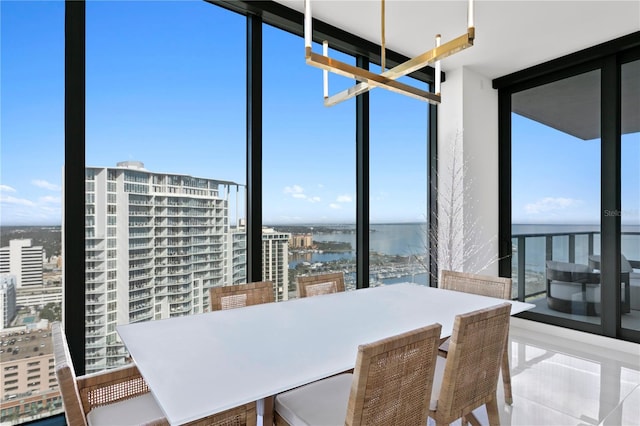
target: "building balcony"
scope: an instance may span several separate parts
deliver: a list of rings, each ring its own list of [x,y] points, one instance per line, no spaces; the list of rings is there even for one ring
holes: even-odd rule
[[[146,321],[153,319],[153,313],[150,309],[149,311],[143,312],[138,313],[134,315],[130,314],[129,319],[130,323],[132,323]]]
[[[149,289],[153,287],[153,282],[151,281],[147,281],[149,282],[134,282],[129,284],[129,291],[136,291],[140,290]]]
[[[190,294],[192,290],[190,286],[184,286],[176,287],[172,286],[167,289],[167,294],[170,295],[179,295]]]
[[[129,297],[129,301],[131,302],[135,302],[141,300],[147,299],[152,297],[152,293],[149,291],[143,291],[141,292],[137,291],[139,292],[130,293]]]
[[[146,302],[137,302],[135,303],[129,303],[129,310],[130,314],[152,308],[152,304],[150,302],[144,303]]]

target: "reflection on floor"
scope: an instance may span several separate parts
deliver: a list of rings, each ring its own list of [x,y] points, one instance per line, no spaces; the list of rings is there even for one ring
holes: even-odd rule
[[[510,356],[514,402],[513,406],[505,406],[501,383],[498,387],[499,393],[499,406],[502,425],[548,426],[563,425],[640,425],[640,345],[614,340],[515,318],[512,320]],[[483,425],[488,425],[486,411],[482,408],[474,412]]]

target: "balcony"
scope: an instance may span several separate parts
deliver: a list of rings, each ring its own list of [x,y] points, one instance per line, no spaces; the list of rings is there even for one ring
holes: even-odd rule
[[[129,319],[131,323],[140,322],[150,320],[153,318],[153,313],[150,309],[149,311],[145,312],[138,313],[134,315],[129,314]]]
[[[595,231],[586,232],[569,232],[513,235],[512,242],[513,247],[512,270],[513,286],[513,297],[538,305],[533,311],[561,317],[569,317],[579,315],[580,319],[588,322],[599,323],[599,267],[593,263],[600,257],[600,233]],[[640,232],[622,232],[621,237],[623,254],[632,270],[622,270],[621,280],[623,284],[621,291],[623,320],[623,327],[636,328],[640,327],[640,321],[634,318],[640,310],[640,254]],[[566,312],[560,309],[562,300],[557,301],[548,297],[549,280],[555,284],[556,278],[548,276],[547,261],[559,262],[565,265],[573,265],[581,270],[588,271],[592,284],[585,284],[593,293],[583,294],[579,291],[582,284],[576,283],[572,300],[565,303],[570,311]],[[578,298],[584,298],[584,303],[579,304]],[[569,288],[558,289],[567,292]]]

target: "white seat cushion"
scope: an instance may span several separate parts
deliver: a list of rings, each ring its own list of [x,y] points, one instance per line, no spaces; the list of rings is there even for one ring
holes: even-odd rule
[[[164,419],[164,415],[151,393],[146,394],[133,398],[94,408],[87,415],[87,421],[90,426],[96,426],[105,425],[114,426],[143,425]]]
[[[319,426],[344,426],[353,375],[348,373],[338,375],[309,384],[275,396],[275,411],[288,423],[292,426]]]

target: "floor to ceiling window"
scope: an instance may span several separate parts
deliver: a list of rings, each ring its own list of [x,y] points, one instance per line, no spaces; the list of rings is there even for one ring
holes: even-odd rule
[[[59,2],[2,2],[2,198],[2,254],[22,245],[9,240],[27,240],[44,261],[41,283],[24,291],[21,282],[2,276],[2,292],[15,295],[17,335],[3,337],[2,420],[13,424],[61,411],[61,404],[50,367],[52,347],[46,321],[64,320],[66,328],[78,375],[126,364],[128,356],[117,335],[117,325],[200,313],[208,310],[208,287],[243,283],[248,277],[246,245],[247,149],[247,13],[255,13],[253,2],[220,2],[224,8],[203,2],[69,2]],[[310,232],[316,256],[324,253],[323,264],[346,270],[347,283],[355,288],[356,154],[356,100],[330,108],[322,106],[322,72],[304,64],[302,38],[265,24],[264,61],[264,115],[251,118],[253,127],[264,127],[264,186],[257,191],[264,200],[263,224],[292,226],[284,234],[299,232],[295,224],[322,225]],[[294,28],[299,20],[281,5],[264,4],[280,26],[284,18]],[[31,364],[43,355],[43,370],[36,376],[35,365],[28,365],[25,377],[13,374],[21,368],[17,355],[29,350]],[[85,264],[77,273],[62,277],[62,245],[75,249],[65,264]],[[348,35],[340,50],[365,55],[364,41]],[[62,232],[67,241],[61,244],[61,216],[69,218],[65,211],[80,211],[81,220],[67,221]],[[354,83],[332,75],[330,91],[341,91]],[[422,205],[423,193],[394,200]],[[353,64],[355,57],[331,49],[331,55]],[[286,298],[295,281],[290,278],[277,295]],[[426,114],[416,113],[417,129],[427,127]],[[314,265],[313,255],[298,259],[300,265]],[[288,61],[292,74],[283,74],[280,59]],[[426,216],[419,206],[414,213],[416,222]],[[381,138],[378,161],[388,150]],[[79,301],[62,306],[62,278],[66,300]],[[30,225],[39,226],[38,232],[16,228]],[[411,167],[419,176],[426,164]],[[63,183],[63,175],[81,178]],[[396,62],[407,59],[389,51]],[[19,363],[3,368],[5,360]]]
[[[640,331],[640,166],[640,101],[640,60],[636,59],[623,64],[621,68],[621,133],[621,208],[620,212],[621,224],[621,277],[629,284],[629,298],[630,304],[628,312],[621,311],[621,320],[622,328],[631,329]]]
[[[258,17],[253,2],[219,2],[222,7],[203,2],[86,2],[86,29],[79,25],[85,18],[82,14],[72,16],[73,31],[67,31],[67,41],[86,39],[86,51],[81,45],[66,58],[86,54],[86,67],[67,67],[67,74],[86,84],[86,96],[68,96],[67,103],[86,127],[85,142],[67,127],[67,156],[81,145],[87,156],[66,166],[85,185],[83,190],[65,192],[68,211],[82,206],[82,223],[72,222],[64,233],[76,248],[78,226],[82,227],[84,274],[74,278],[81,303],[70,303],[65,314],[69,345],[80,353],[77,371],[92,372],[124,364],[128,357],[117,335],[117,325],[200,313],[208,310],[208,287],[243,283],[261,274],[262,280],[274,280],[273,272],[283,278],[277,289],[277,299],[286,299],[295,288],[295,269],[290,275],[289,238],[301,231],[300,247],[328,256],[319,267],[310,256],[299,261],[312,274],[330,267],[344,268],[348,286],[355,287],[355,232],[357,191],[356,180],[368,186],[369,174],[360,175],[356,165],[356,127],[361,109],[355,99],[329,109],[322,106],[322,71],[305,65],[299,16],[276,2],[261,3]],[[331,55],[354,64],[356,53],[363,56],[365,41],[348,35]],[[256,265],[256,254],[266,253],[265,244],[254,245],[272,237],[281,241],[270,257],[262,256]],[[340,91],[354,82],[331,76],[330,91]],[[397,63],[407,59],[390,51],[388,57]],[[325,25],[326,33],[345,35]],[[428,73],[420,72],[418,77],[428,82]],[[259,35],[254,24],[264,21]],[[258,185],[251,185],[259,168]],[[257,231],[254,224],[266,225]],[[85,319],[80,327],[77,318]]]
[[[512,234],[515,251],[512,277],[524,286],[524,298],[535,303],[537,312],[589,322],[600,323],[600,276],[588,265],[599,254],[600,208],[600,71],[594,70],[515,93],[512,97]]]
[[[632,341],[640,341],[640,311],[638,286],[640,274],[640,237],[638,151],[640,85],[638,81],[638,49],[632,35],[494,81],[494,85],[501,90],[501,155],[510,160],[510,169],[503,174],[501,190],[510,193],[511,204],[501,206],[501,215],[511,218],[511,228],[499,230],[505,242],[509,237],[512,244],[501,248],[501,271],[512,276],[517,287],[517,298],[535,303],[536,307],[524,317]]]
[[[304,60],[304,43],[302,38],[268,25],[263,25],[263,174],[262,183],[263,211],[263,280],[273,281],[277,289],[276,300],[285,300],[296,295],[296,276],[344,271],[348,288],[355,288],[355,112],[355,98],[329,108],[323,105],[323,79],[321,70],[306,64]],[[330,74],[329,79],[330,93],[339,92],[354,84],[352,80]],[[343,62],[355,64],[355,58],[330,49],[329,55]],[[321,52],[323,47],[315,44],[314,49]]]
[[[370,92],[371,125],[370,136],[370,281],[372,285],[389,284],[400,282],[414,282],[428,286],[429,280],[428,271],[429,259],[427,246],[428,242],[427,212],[428,176],[427,147],[428,104],[387,90],[377,88]],[[427,84],[404,76],[400,81],[409,85],[428,90]],[[371,66],[373,72],[379,72],[379,66]]]
[[[91,372],[122,365],[127,362],[127,354],[117,334],[117,325],[201,313],[209,310],[208,288],[245,281],[244,206],[246,170],[245,101],[245,43],[246,20],[243,16],[203,2],[88,2],[86,9],[86,180],[85,261],[86,372]]]
[[[0,196],[0,421],[3,425],[18,424],[62,412],[62,404],[55,376],[49,367],[53,359],[50,322],[62,318],[62,282],[61,235],[62,171],[64,159],[64,4],[60,2],[4,2],[0,3],[1,54],[0,89],[3,98],[0,113],[0,167],[1,173]]]

